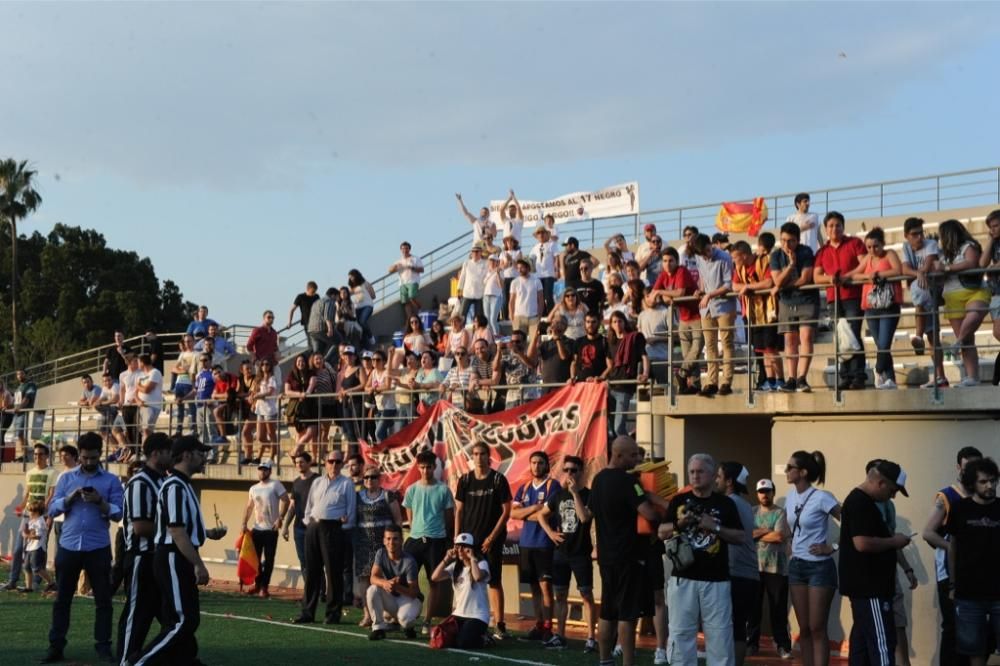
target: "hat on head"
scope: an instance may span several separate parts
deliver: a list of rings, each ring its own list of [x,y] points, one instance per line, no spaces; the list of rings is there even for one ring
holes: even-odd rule
[[[373,359],[374,357],[373,353],[370,351],[367,350],[363,351],[361,355],[363,359]]]
[[[185,452],[201,451],[206,452],[211,450],[211,447],[201,442],[197,437],[188,435],[175,438],[171,446],[171,454],[173,458],[178,458]]]
[[[273,469],[273,465],[272,461],[268,458],[263,458],[260,462],[257,467],[260,469],[266,469],[270,470]]]
[[[472,244],[471,251],[478,251],[483,252],[485,249],[485,244],[481,241],[477,241]]]
[[[579,248],[579,242],[577,238],[572,236],[569,236],[562,244],[564,247],[571,244],[575,245]]]
[[[342,349],[342,353],[345,354],[356,354],[356,352],[355,348],[351,345],[345,345]]]
[[[901,493],[906,497],[910,497],[905,487],[907,476],[905,471],[897,463],[886,460],[879,460],[874,467],[881,475],[896,485]]]
[[[455,536],[454,545],[474,547],[474,537],[469,533],[461,533]]]
[[[756,485],[756,489],[758,492],[763,491],[775,491],[775,486],[772,480],[768,479],[760,479]]]
[[[644,231],[656,231],[656,227],[654,224],[650,223],[644,226]]]
[[[538,235],[543,232],[549,232],[548,228],[545,225],[541,224],[534,229],[533,235]]]

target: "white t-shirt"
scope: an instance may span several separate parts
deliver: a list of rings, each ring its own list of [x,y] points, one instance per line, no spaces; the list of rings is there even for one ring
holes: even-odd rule
[[[369,289],[370,287],[367,281],[362,284],[356,286],[351,289],[351,295],[352,301],[356,309],[364,307],[373,307],[374,303],[370,294]]]
[[[515,278],[519,275],[516,261],[522,257],[522,253],[519,248],[514,250],[502,250],[500,254],[502,266],[506,263],[506,267],[501,270],[502,276],[506,279],[511,279]]]
[[[267,395],[267,398],[258,398],[254,404],[255,412],[258,416],[273,417],[278,413],[278,403],[277,399],[278,391],[278,380],[273,376],[265,380],[257,387],[258,393]]]
[[[119,383],[113,383],[111,387],[104,386],[100,387],[100,397],[98,405],[117,405],[119,394]]]
[[[412,270],[424,267],[419,257],[411,254],[409,257],[402,257],[393,265],[398,273],[401,286],[402,285],[418,284],[421,274]]]
[[[795,223],[800,229],[800,244],[810,248],[814,254],[817,252],[819,236],[819,221],[818,216],[814,213],[805,213],[797,212],[787,217],[786,222]],[[811,229],[804,229],[803,225],[807,223],[813,225]]]
[[[526,317],[536,317],[540,315],[538,308],[538,302],[537,295],[542,292],[542,285],[540,281],[537,277],[523,277],[519,276],[511,282],[510,289],[510,296],[516,299],[514,309],[513,316]]]
[[[786,497],[785,509],[789,528],[792,532],[792,557],[813,561],[821,561],[829,558],[829,555],[814,555],[809,552],[809,546],[816,544],[827,544],[829,537],[829,514],[840,502],[829,492],[812,486],[800,495],[793,486]]]
[[[483,298],[485,287],[485,282],[488,269],[488,262],[481,259],[477,261],[470,259],[463,264],[460,286],[463,298],[472,299],[479,299]]]
[[[488,563],[484,560],[478,560],[478,568],[486,573],[479,582],[474,582],[467,568],[463,566],[460,576],[456,579],[453,578],[453,596],[454,606],[453,615],[463,618],[477,619],[488,625],[490,617],[490,612],[487,589],[490,578],[490,571]],[[453,577],[456,565],[453,561],[445,570]]]
[[[534,261],[535,276],[539,278],[550,278],[555,277],[555,257],[557,253],[557,247],[555,242],[550,240],[546,242],[537,244],[530,250],[530,256]]]
[[[503,293],[503,278],[500,271],[488,271],[485,279],[484,292],[484,296],[500,297]]]
[[[932,239],[928,239],[923,241],[922,247],[913,253],[917,262],[917,266],[910,267],[918,270],[928,256],[940,256],[940,249],[938,243]],[[898,253],[903,264],[910,264],[907,259],[909,252],[905,246]]]
[[[28,530],[34,530],[36,537],[27,539],[24,551],[31,552],[42,549],[43,544],[47,543],[47,526],[44,518],[40,516],[29,520],[28,525]]]
[[[153,407],[159,407],[162,403],[163,379],[162,374],[156,368],[152,368],[147,372],[142,370],[139,380],[139,386],[145,386],[151,383],[155,383],[157,387],[148,393],[138,393],[140,401],[144,406]]]
[[[123,394],[122,399],[125,404],[134,404],[136,396],[139,378],[143,375],[141,370],[130,371],[132,370],[126,370],[119,376],[119,386]]]
[[[288,493],[282,483],[272,478],[267,481],[260,481],[249,489],[249,494],[254,506],[252,518],[252,529],[263,530],[271,530],[280,517],[279,508],[279,500]]]

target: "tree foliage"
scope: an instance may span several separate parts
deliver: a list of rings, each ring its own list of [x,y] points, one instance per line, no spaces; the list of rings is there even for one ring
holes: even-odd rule
[[[58,224],[46,237],[35,231],[31,236],[20,235],[18,246],[18,318],[21,335],[18,353],[20,365],[25,367],[84,349],[110,343],[115,330],[122,330],[128,338],[151,329],[162,333],[185,329],[196,306],[185,300],[176,284],[169,280],[160,283],[149,259],[132,252],[109,248],[102,234],[94,230]],[[5,296],[0,303],[0,339],[10,340],[11,324],[9,296],[11,284],[10,236],[0,233],[0,286]],[[10,370],[11,358],[9,344],[0,349],[0,366]]]

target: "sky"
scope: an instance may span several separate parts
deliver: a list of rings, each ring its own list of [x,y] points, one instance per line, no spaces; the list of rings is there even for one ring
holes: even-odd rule
[[[113,246],[150,257],[161,280],[174,279],[188,300],[205,304],[221,323],[255,324],[266,307],[284,315],[307,280],[338,287],[352,267],[374,280],[398,255],[399,241],[409,239],[418,255],[470,229],[456,211],[454,192],[462,192],[471,209],[514,189],[522,199],[540,199],[637,180],[643,210],[648,210],[1000,165],[997,70],[1000,59],[1000,3],[429,3],[3,3],[4,36],[0,48],[6,94],[0,109],[0,156],[30,160],[44,204],[20,229],[47,233],[57,222],[100,230]]]

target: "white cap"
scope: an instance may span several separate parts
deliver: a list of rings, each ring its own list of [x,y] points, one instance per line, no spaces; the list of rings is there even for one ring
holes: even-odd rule
[[[474,547],[474,537],[469,533],[461,533],[456,536],[454,541],[454,545],[459,545],[463,546]]]
[[[774,491],[775,489],[774,483],[769,479],[760,479],[756,485],[756,489],[758,492],[767,490]]]
[[[258,465],[258,469],[266,469],[271,470],[273,467],[273,463],[270,458],[265,458],[260,461]]]

